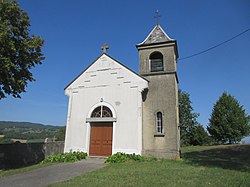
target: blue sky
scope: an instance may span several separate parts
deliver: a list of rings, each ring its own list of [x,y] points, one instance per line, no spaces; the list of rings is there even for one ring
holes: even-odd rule
[[[138,53],[135,45],[143,41],[156,24],[154,17],[155,11],[159,10],[161,15],[160,24],[170,37],[177,40],[180,59],[206,49],[224,41],[250,28],[250,0],[244,0],[184,0],[168,1],[164,0],[144,1],[128,0],[124,1],[110,0],[91,1],[41,0],[19,0],[20,6],[29,14],[31,21],[31,32],[42,37],[46,41],[43,50],[46,58],[41,65],[36,66],[32,71],[36,81],[28,84],[26,93],[21,94],[22,99],[16,99],[9,97],[0,101],[0,120],[27,121],[55,125],[65,125],[66,121],[68,98],[64,94],[64,87],[70,82],[102,53],[101,47],[105,42],[110,45],[109,54],[132,69],[138,72]],[[207,126],[213,106],[224,90],[236,97],[246,110],[250,114],[250,79],[249,75],[250,67],[250,31],[228,43],[201,55],[184,60],[178,60],[179,87],[190,94],[194,110],[201,114],[197,121]]]

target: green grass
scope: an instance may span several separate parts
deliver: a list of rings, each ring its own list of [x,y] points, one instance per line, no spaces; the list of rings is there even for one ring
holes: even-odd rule
[[[53,164],[49,163],[46,163],[48,164],[38,164],[26,167],[15,169],[4,170],[0,170],[0,178],[6,176],[17,174],[29,171],[40,168],[45,167]]]
[[[250,173],[250,145],[220,145],[218,146],[208,146],[188,147],[183,149],[183,159],[190,164],[194,164],[209,167],[217,167],[225,169],[240,171]]]
[[[141,162],[130,162],[114,164],[109,164],[104,168],[98,170],[75,178],[71,180],[52,185],[53,187],[60,186],[103,186],[101,187],[110,186],[168,186],[173,187],[178,186],[195,186],[200,187],[207,186],[211,187],[230,186],[250,186],[250,145],[236,145],[232,146],[213,146],[191,147],[182,148],[183,161],[164,160]]]

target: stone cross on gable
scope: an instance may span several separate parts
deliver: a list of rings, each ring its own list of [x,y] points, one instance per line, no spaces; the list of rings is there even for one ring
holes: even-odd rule
[[[107,48],[108,50],[109,48],[108,44],[104,44],[101,49],[102,49],[103,53],[106,53],[107,52]]]

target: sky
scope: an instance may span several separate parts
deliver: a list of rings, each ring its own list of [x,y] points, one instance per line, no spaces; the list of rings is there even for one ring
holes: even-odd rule
[[[17,99],[10,96],[0,101],[0,120],[9,121],[24,121],[41,123],[49,125],[58,125],[62,126],[66,124],[68,98],[64,93],[64,88],[91,63],[102,53],[101,46],[106,42],[110,47],[107,53],[138,73],[138,52],[135,45],[143,41],[151,31],[157,22],[154,18],[155,11],[159,10],[160,16],[159,23],[169,36],[177,40],[179,55],[179,59],[177,64],[180,89],[190,94],[190,98],[195,112],[200,114],[198,121],[204,126],[208,125],[213,106],[224,91],[234,96],[244,108],[249,115],[250,113],[250,31],[247,32],[227,43],[207,52],[188,59],[181,59],[200,52],[223,42],[250,28],[250,0],[177,0],[173,1],[161,0],[128,0],[124,1],[112,0],[83,0],[73,0],[69,1],[63,0],[18,0],[20,5],[29,15],[31,22],[30,32],[43,38],[45,43],[42,49],[46,58],[42,63],[31,70],[36,81],[29,83],[25,93],[21,94],[22,99]]]

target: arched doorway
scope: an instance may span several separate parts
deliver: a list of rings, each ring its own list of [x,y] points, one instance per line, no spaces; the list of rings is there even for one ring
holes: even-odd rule
[[[112,147],[113,127],[113,121],[115,120],[113,117],[112,111],[108,107],[104,105],[100,105],[93,110],[91,114],[91,118],[89,119],[90,125],[90,136],[89,155],[92,156],[108,156],[112,155]]]

